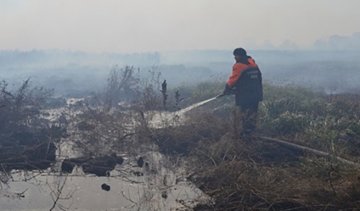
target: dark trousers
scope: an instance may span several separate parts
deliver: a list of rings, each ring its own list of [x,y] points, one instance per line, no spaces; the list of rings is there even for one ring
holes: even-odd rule
[[[256,128],[256,124],[258,109],[259,102],[257,101],[253,101],[255,102],[248,101],[250,102],[245,102],[237,103],[237,105],[239,108],[241,115],[240,115],[242,126],[242,134],[245,135],[249,135],[254,132]]]

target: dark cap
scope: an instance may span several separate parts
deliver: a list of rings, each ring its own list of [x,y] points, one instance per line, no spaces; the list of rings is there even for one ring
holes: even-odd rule
[[[247,52],[242,48],[237,48],[233,51],[233,55],[236,56],[247,56]]]

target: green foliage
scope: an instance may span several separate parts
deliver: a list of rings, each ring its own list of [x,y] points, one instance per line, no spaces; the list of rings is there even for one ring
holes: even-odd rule
[[[210,82],[205,82],[198,84],[194,89],[194,90],[192,93],[192,98],[195,100],[200,99],[198,100],[202,100],[213,97],[217,95],[222,93],[224,85],[226,84],[222,83],[216,82],[218,83]]]
[[[286,112],[299,113],[303,113],[315,115],[320,115],[324,113],[323,108],[325,102],[322,94],[314,93],[309,90],[304,88],[294,87],[280,87],[272,86],[265,84],[264,87],[264,100],[263,104],[271,117],[275,117],[280,115],[282,113]]]
[[[280,135],[291,134],[301,132],[305,129],[309,122],[309,120],[305,115],[292,113],[288,112],[281,113],[278,117],[273,119],[270,123],[272,126],[273,130],[274,130]]]
[[[359,151],[353,148],[359,146],[359,138],[360,96],[356,95],[342,94],[329,96],[321,93],[312,92],[308,89],[296,87],[287,87],[289,86],[279,87],[264,85],[265,98],[260,108],[259,123],[259,129],[264,133],[275,136],[285,136],[289,139],[302,144],[319,149],[336,153],[342,153],[356,155],[360,155]]]
[[[313,119],[325,113],[322,107],[326,105],[322,95],[313,93],[306,89],[290,87],[276,87],[268,85],[264,85],[264,100],[260,109],[260,125],[261,129],[272,134],[287,135],[293,135],[297,133],[304,132]]]
[[[346,131],[347,134],[351,136],[355,136],[359,138],[360,136],[360,122],[354,122],[350,124]]]

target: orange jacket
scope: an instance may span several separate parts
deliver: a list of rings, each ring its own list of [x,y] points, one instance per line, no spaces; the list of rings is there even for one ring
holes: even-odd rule
[[[236,62],[233,66],[232,73],[227,81],[227,83],[230,88],[233,87],[241,76],[242,73],[246,70],[250,68],[256,68],[258,67],[254,60],[252,58],[248,58],[248,60],[249,64],[237,63]]]

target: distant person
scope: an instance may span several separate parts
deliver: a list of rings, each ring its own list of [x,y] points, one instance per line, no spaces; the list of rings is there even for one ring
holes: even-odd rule
[[[246,51],[242,48],[236,48],[233,52],[234,57],[236,62],[233,66],[232,73],[226,83],[225,88],[223,92],[224,95],[235,94],[235,98],[236,104],[239,108],[242,116],[241,123],[242,121],[242,127],[241,136],[247,136],[252,135],[256,127],[256,122],[259,102],[263,100],[262,76],[261,72],[258,66],[252,57],[248,56]]]

